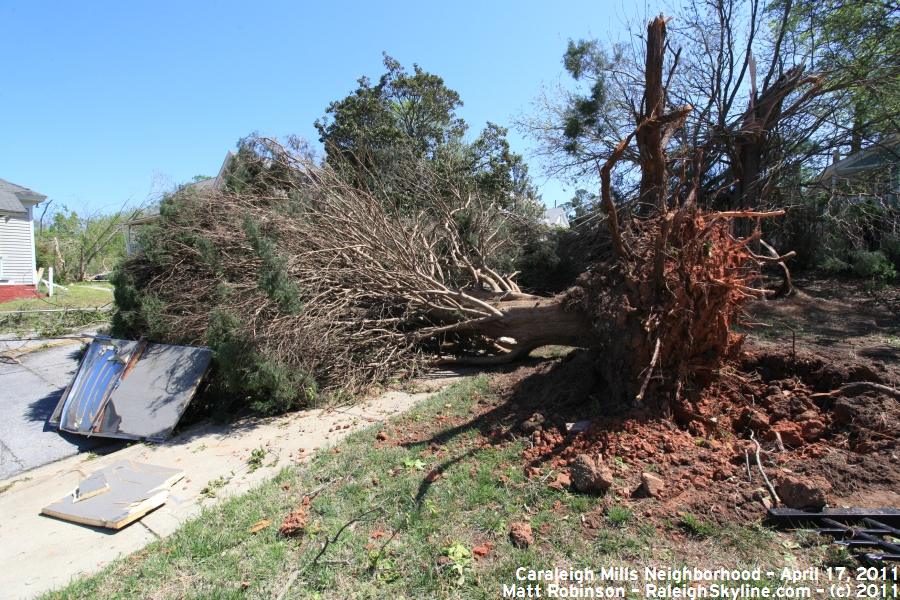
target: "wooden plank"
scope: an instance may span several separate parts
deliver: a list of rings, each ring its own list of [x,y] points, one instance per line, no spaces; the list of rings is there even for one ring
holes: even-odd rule
[[[114,529],[120,529],[140,518],[164,504],[168,497],[170,487],[184,476],[184,471],[131,461],[120,461],[93,474],[85,481],[102,474],[109,486],[109,491],[76,502],[73,493],[43,508],[41,514],[84,525]]]

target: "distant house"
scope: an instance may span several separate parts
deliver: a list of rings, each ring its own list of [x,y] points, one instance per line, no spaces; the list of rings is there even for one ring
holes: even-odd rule
[[[562,207],[546,208],[544,214],[541,220],[543,224],[553,227],[568,229],[570,225],[565,208]]]
[[[823,171],[819,181],[833,193],[838,192],[864,195],[878,195],[890,202],[897,203],[900,196],[900,134],[894,134],[887,137],[880,142],[835,161]]]
[[[159,218],[159,206],[155,205],[139,216],[125,223],[126,254],[131,255],[140,250],[140,247],[137,234],[141,227]],[[234,153],[229,150],[216,177],[205,179],[182,186],[176,194],[191,192],[196,193],[220,190],[224,184],[226,175],[235,157]]]
[[[0,178],[0,302],[17,297],[33,295],[37,283],[35,274],[36,264],[33,219],[34,207],[46,199],[44,195]]]

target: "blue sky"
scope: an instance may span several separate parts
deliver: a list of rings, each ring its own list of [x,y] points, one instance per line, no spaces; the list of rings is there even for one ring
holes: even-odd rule
[[[509,127],[512,149],[527,155],[533,143],[511,128],[516,117],[529,112],[542,84],[555,82],[563,73],[561,60],[568,38],[620,39],[626,21],[651,14],[658,3],[651,0],[427,2],[228,2],[196,1],[60,2],[0,0],[2,75],[0,87],[0,177],[31,188],[81,213],[114,210],[126,202],[140,204],[152,193],[202,174],[215,175],[227,150],[252,130],[277,137],[295,133],[319,145],[313,124],[331,101],[349,94],[361,74],[376,78],[382,71],[382,50],[410,67],[414,62],[443,77],[447,85],[460,93],[465,105],[460,111],[474,137],[488,120]],[[572,194],[572,186],[543,177],[535,160],[528,159],[545,203],[566,201]]]

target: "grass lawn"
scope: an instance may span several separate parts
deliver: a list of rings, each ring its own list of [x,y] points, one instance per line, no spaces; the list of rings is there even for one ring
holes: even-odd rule
[[[504,585],[516,584],[516,567],[545,568],[635,566],[803,567],[828,561],[832,548],[769,530],[757,524],[721,527],[689,515],[664,523],[648,523],[622,499],[602,500],[547,486],[555,474],[548,469],[539,477],[525,478],[521,454],[526,440],[507,435],[501,440],[486,438],[469,420],[477,403],[499,402],[488,377],[480,376],[460,382],[390,422],[358,432],[333,449],[320,452],[308,464],[289,467],[263,486],[207,509],[170,536],[108,566],[96,576],[79,579],[48,598],[499,598]],[[304,496],[311,497],[300,520],[306,524],[300,535],[286,537],[278,532],[284,517],[304,504]],[[530,523],[535,541],[527,548],[514,547],[508,535],[514,522]]]
[[[58,335],[95,323],[106,321],[108,314],[105,310],[113,304],[113,286],[107,282],[97,282],[83,282],[66,285],[66,290],[56,287],[53,297],[20,299],[0,304],[0,333],[26,334],[35,333],[43,337]],[[79,310],[71,312],[35,312],[28,314],[4,314],[5,311],[39,311],[63,309],[85,309],[88,308],[105,309],[97,312]]]
[[[113,287],[110,283],[103,281],[91,282],[82,282],[66,285],[67,290],[56,287],[53,297],[20,299],[0,304],[0,312],[5,311],[32,310],[63,308],[90,308],[103,307],[109,305],[113,302]],[[46,294],[46,290],[42,285],[41,291]]]

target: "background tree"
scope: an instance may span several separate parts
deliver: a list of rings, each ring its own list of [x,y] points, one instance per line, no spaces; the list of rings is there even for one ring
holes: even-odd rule
[[[54,276],[58,282],[82,281],[96,275],[109,273],[125,255],[124,223],[135,215],[134,211],[122,210],[107,214],[97,213],[84,217],[64,206],[44,214],[36,232],[37,268],[54,268]]]
[[[326,151],[326,161],[333,165],[352,166],[360,172],[377,173],[382,176],[391,172],[398,160],[407,160],[411,157],[426,157],[432,159],[448,145],[461,142],[468,125],[454,112],[463,104],[458,93],[445,85],[443,79],[426,71],[414,64],[412,74],[408,73],[399,62],[385,54],[383,60],[386,71],[374,84],[366,76],[359,78],[357,89],[345,98],[333,102],[326,108],[326,115],[314,122]]]
[[[533,198],[535,194],[523,156],[511,151],[505,128],[490,122],[472,143],[463,139],[469,127],[455,112],[463,104],[458,93],[448,87],[439,76],[426,72],[417,64],[409,74],[394,58],[384,55],[385,73],[374,83],[366,77],[360,77],[356,90],[346,97],[330,103],[324,116],[315,122],[325,153],[326,163],[345,169],[352,167],[354,182],[366,185],[373,174],[377,174],[379,185],[388,186],[392,193],[406,192],[411,205],[415,205],[415,190],[396,190],[392,182],[401,185],[401,178],[392,177],[392,173],[399,170],[405,173],[410,163],[429,164],[444,176],[466,179],[482,191],[514,207],[516,198]]]
[[[834,204],[815,199],[818,176],[837,151],[843,153],[874,144],[895,130],[900,107],[896,99],[900,76],[899,15],[896,3],[865,0],[818,2],[799,0],[691,0],[673,21],[671,40],[663,50],[666,103],[693,107],[680,131],[667,142],[669,149],[694,148],[699,152],[682,158],[673,169],[698,182],[695,201],[704,206],[744,210],[768,206],[817,204],[816,208],[800,211],[807,225],[785,222],[769,226],[769,234],[784,244],[801,248],[808,265],[822,258],[819,248],[807,248],[807,241],[792,237],[797,233],[830,226]],[[554,97],[543,96],[541,113],[521,124],[540,141],[546,169],[586,183],[596,181],[597,165],[612,155],[623,133],[636,126],[649,100],[640,84],[646,71],[643,53],[627,45],[605,46],[595,40],[570,41],[562,62],[576,85]],[[641,161],[636,148],[625,148],[621,155],[620,196],[634,199],[637,211],[654,204],[647,192],[660,184],[641,189],[642,180],[634,166]],[[820,229],[815,237],[826,237]]]

